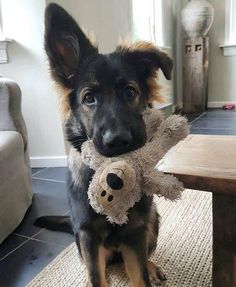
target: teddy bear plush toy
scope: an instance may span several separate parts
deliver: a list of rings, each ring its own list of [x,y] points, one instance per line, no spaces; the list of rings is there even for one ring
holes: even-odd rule
[[[108,158],[103,156],[96,151],[92,141],[87,141],[82,145],[81,158],[83,162],[95,171],[93,178],[90,183],[88,191],[88,196],[90,204],[95,211],[106,216],[108,221],[112,223],[121,225],[127,223],[128,219],[128,211],[134,204],[140,200],[142,195],[151,196],[155,194],[159,196],[163,196],[167,199],[172,200],[176,200],[180,198],[184,186],[174,176],[165,174],[155,168],[157,164],[162,158],[168,150],[188,135],[189,131],[187,120],[179,115],[173,115],[165,119],[160,111],[154,108],[147,108],[143,115],[146,126],[147,141],[144,146],[134,151],[116,157]]]

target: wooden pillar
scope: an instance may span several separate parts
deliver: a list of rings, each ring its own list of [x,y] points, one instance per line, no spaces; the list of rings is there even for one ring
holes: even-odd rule
[[[213,287],[236,287],[236,196],[230,195],[221,194],[213,193]]]
[[[184,41],[184,45],[183,78],[183,111],[186,113],[197,113],[202,112],[206,109],[207,99],[207,92],[208,70],[208,65],[209,43],[209,37],[197,37],[199,38],[188,39]]]

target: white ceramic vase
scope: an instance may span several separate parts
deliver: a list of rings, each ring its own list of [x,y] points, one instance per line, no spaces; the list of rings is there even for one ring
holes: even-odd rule
[[[205,37],[210,29],[213,22],[214,16],[214,10],[213,6],[209,4],[206,0],[191,0],[183,9],[181,15],[181,19],[182,25],[186,35],[186,38],[192,38],[201,37],[199,36]]]

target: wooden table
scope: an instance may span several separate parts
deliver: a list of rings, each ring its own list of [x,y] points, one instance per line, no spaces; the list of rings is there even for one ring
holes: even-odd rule
[[[236,287],[236,136],[223,136],[201,135],[189,135],[185,140],[179,143],[172,149],[168,153],[159,165],[159,169],[167,173],[173,174],[184,183],[185,188],[208,191],[213,192],[213,287]]]

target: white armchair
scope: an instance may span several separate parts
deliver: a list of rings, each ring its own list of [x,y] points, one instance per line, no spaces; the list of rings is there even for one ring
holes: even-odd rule
[[[18,85],[13,81],[3,77],[0,77],[0,243],[19,225],[32,201],[31,171],[29,163],[29,159],[27,141],[27,133],[25,123],[21,111],[21,91]]]

